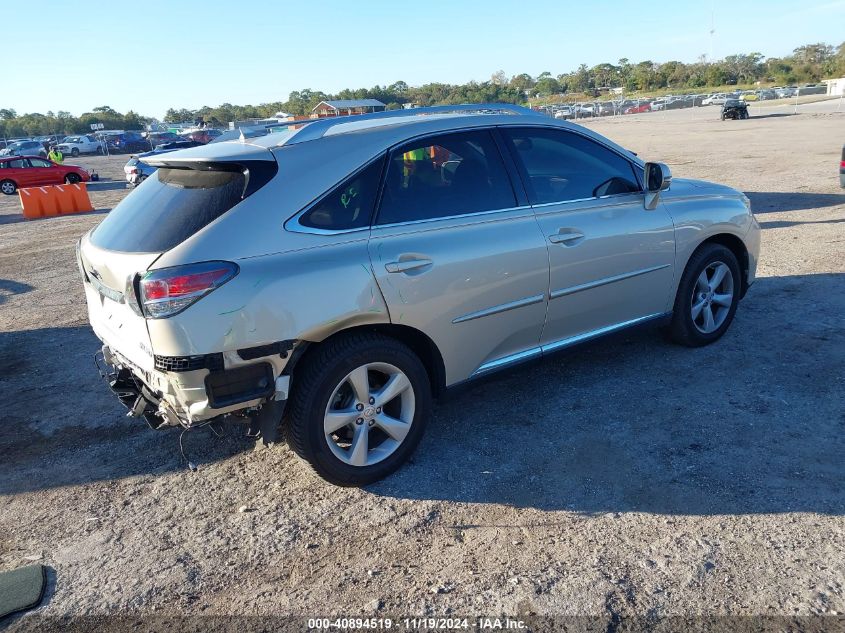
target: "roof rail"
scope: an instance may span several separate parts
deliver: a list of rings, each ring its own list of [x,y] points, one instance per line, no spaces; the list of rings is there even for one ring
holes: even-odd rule
[[[376,120],[436,114],[442,114],[462,112],[488,114],[501,112],[519,115],[542,116],[541,114],[526,107],[514,104],[502,103],[485,103],[481,104],[462,104],[424,107],[393,110],[364,114],[285,121],[238,128],[226,132],[212,143],[239,138],[243,143],[246,139],[268,135],[273,128],[303,126],[285,141],[285,145],[294,144],[321,138],[333,127],[346,123],[367,120]]]
[[[296,131],[292,137],[285,141],[285,145],[304,142],[321,138],[333,127],[346,123],[369,120],[376,120],[436,114],[444,114],[461,112],[486,114],[499,113],[503,112],[518,115],[542,116],[539,113],[523,106],[505,103],[487,103],[483,104],[462,104],[435,106],[382,111],[373,113],[313,119],[312,123]]]

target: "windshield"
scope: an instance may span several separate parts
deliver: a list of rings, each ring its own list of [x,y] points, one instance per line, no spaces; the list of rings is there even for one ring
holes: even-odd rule
[[[115,207],[91,235],[91,240],[95,245],[108,250],[127,252],[161,252],[172,248],[197,232],[237,204],[244,194],[246,180],[242,171],[204,171],[185,169],[160,168],[150,176],[134,191]]]

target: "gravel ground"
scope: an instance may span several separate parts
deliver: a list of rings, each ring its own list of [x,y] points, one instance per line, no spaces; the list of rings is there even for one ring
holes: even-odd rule
[[[384,482],[362,490],[336,489],[317,478],[284,446],[256,450],[233,429],[218,439],[206,428],[185,435],[186,448],[200,469],[190,473],[179,458],[178,432],[153,432],[125,415],[98,377],[91,358],[98,345],[88,324],[73,251],[75,239],[102,219],[102,213],[21,222],[16,198],[0,200],[0,495],[0,571],[38,560],[49,566],[51,583],[43,608],[12,621],[14,629],[44,616],[187,614],[589,615],[613,625],[626,616],[735,615],[800,616],[845,613],[845,459],[845,201],[836,179],[845,113],[781,113],[720,123],[715,107],[692,116],[683,111],[596,121],[589,125],[649,159],[667,161],[675,175],[717,180],[747,192],[764,230],[759,275],[724,339],[698,351],[670,345],[652,330],[629,334],[497,375],[443,399],[412,463]],[[124,158],[76,160],[118,179]],[[127,192],[93,193],[96,208],[109,209]]]

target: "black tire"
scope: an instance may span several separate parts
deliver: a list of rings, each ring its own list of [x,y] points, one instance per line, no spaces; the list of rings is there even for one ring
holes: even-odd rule
[[[8,179],[0,181],[0,191],[7,195],[14,195],[17,191],[17,187],[16,183]]]
[[[66,175],[65,179],[65,183],[68,184],[75,184],[80,182],[81,180],[80,176],[74,173],[70,173]]]
[[[741,292],[741,278],[740,267],[735,256],[731,250],[719,244],[710,243],[700,246],[694,253],[688,262],[679,286],[674,305],[672,319],[667,331],[669,337],[673,342],[690,347],[699,347],[715,342],[726,332],[735,315]],[[705,270],[718,263],[723,263],[728,267],[732,276],[733,291],[731,303],[722,323],[713,331],[708,333],[702,332],[694,322],[692,312],[694,295],[697,290],[696,284],[699,277]]]
[[[406,461],[418,444],[430,416],[432,404],[431,388],[425,368],[418,357],[404,344],[392,338],[374,333],[356,333],[348,335],[341,335],[323,344],[312,354],[297,365],[287,415],[287,439],[293,451],[308,462],[317,474],[331,483],[342,486],[361,486],[380,480],[395,471]],[[414,394],[415,406],[410,430],[394,452],[384,459],[369,466],[355,466],[345,463],[334,454],[323,431],[324,417],[329,401],[337,387],[349,373],[366,363],[390,363],[403,372],[410,382]]]
[[[74,157],[78,157],[80,152],[78,148],[72,148],[71,151],[71,156]]]
[[[103,155],[104,151],[102,146],[98,146],[96,152],[99,155]]]

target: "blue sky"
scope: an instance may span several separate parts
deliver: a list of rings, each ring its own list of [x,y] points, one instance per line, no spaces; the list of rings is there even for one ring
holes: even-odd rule
[[[307,88],[329,92],[403,80],[412,85],[433,82],[461,83],[472,79],[484,81],[500,68],[509,74],[571,71],[581,63],[590,65],[618,59],[689,62],[710,51],[711,10],[715,9],[714,57],[740,52],[760,52],[767,56],[782,56],[801,44],[823,41],[837,46],[845,37],[845,0],[746,0],[685,2],[604,0],[598,2],[467,0],[411,2],[391,0],[296,2],[161,0],[12,1],[5,14],[16,27],[4,29],[4,80],[0,95],[0,107],[15,108],[19,113],[67,110],[77,115],[101,104],[160,118],[168,107],[198,107],[223,103],[246,104],[286,100],[289,91]]]

